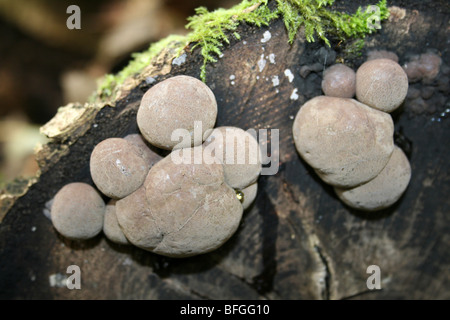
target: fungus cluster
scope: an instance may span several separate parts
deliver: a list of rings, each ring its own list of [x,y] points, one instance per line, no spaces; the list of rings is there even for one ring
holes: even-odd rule
[[[120,244],[130,244],[158,254],[174,257],[186,257],[209,252],[218,248],[234,234],[240,223],[243,211],[251,205],[257,194],[257,180],[262,169],[260,150],[255,136],[237,127],[214,127],[217,115],[217,104],[213,92],[202,82],[190,76],[176,76],[156,84],[143,95],[137,114],[137,123],[141,134],[132,134],[122,138],[108,138],[95,145],[90,158],[90,173],[96,188],[86,183],[71,183],[63,187],[55,196],[51,211],[51,219],[57,231],[69,239],[82,240],[92,238],[102,231],[110,241]],[[168,150],[169,154],[164,157],[158,148]],[[111,198],[105,205],[104,197]]]
[[[322,84],[323,96],[318,96],[306,102],[297,113],[293,126],[293,135],[296,148],[300,155],[315,171],[324,182],[333,186],[338,197],[347,205],[360,210],[375,211],[389,207],[399,199],[406,189],[411,177],[411,170],[409,162],[402,150],[394,145],[394,125],[390,113],[400,106],[405,99],[408,89],[408,78],[402,67],[393,58],[385,58],[386,53],[382,52],[383,58],[378,58],[374,55],[360,66],[355,73],[352,69],[341,64],[334,65],[325,70]]]

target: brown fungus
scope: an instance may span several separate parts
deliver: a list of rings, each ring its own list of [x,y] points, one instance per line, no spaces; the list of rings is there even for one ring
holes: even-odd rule
[[[318,175],[326,182],[332,185],[347,188],[362,184],[376,177],[387,163],[394,149],[393,138],[393,132],[394,128],[392,119],[389,114],[371,108],[353,99],[322,96],[318,96],[305,103],[297,114],[293,126],[293,133],[295,145],[302,158],[315,169]]]
[[[217,105],[214,94],[206,84],[195,78],[182,75],[169,78],[157,84],[148,90],[144,95],[137,113],[137,123],[140,130],[145,139],[153,145],[163,149],[171,150],[175,147],[181,148],[201,145],[206,131],[213,128],[216,121],[217,113]],[[181,129],[185,131],[189,137],[180,142],[178,135],[173,136],[177,129]]]
[[[401,105],[407,95],[408,87],[408,78],[405,72],[399,64],[392,60],[388,59],[376,59],[367,61],[360,66],[356,73],[356,96],[357,100],[375,109],[386,112],[392,112]]]
[[[231,187],[242,189],[255,182],[258,178],[261,172],[262,167],[261,160],[261,153],[258,142],[254,136],[240,128],[234,127],[224,127],[215,128],[206,140],[204,144],[207,153],[211,152],[223,165],[224,170],[225,180]]]
[[[349,206],[356,209],[368,211],[374,211],[384,209],[396,203],[408,186],[411,176],[411,168],[407,158],[401,149],[396,146],[390,160],[377,177],[366,183],[355,188],[349,189],[343,189],[335,188],[335,192],[341,200]]]
[[[254,201],[257,195],[258,185],[258,183],[256,182],[241,190],[240,191],[242,192],[243,196],[242,207],[243,205],[244,210],[248,209]]]
[[[150,165],[145,159],[139,148],[122,138],[108,138],[97,144],[91,154],[90,161],[90,170],[92,178],[95,184],[100,191],[107,196],[114,199],[120,199],[130,194],[139,188],[144,181],[150,167]]]
[[[59,190],[55,196],[51,209],[51,220],[55,228],[60,234],[69,239],[76,240],[84,240],[92,238],[102,231],[105,208],[105,204],[98,191],[88,184],[79,182],[67,184]]]
[[[150,168],[160,160],[164,157],[154,150],[152,150],[157,148],[147,145],[146,141],[141,134],[130,134],[126,136],[125,135],[124,139],[129,142],[136,146],[141,152],[143,159],[148,163]]]
[[[243,208],[233,189],[224,182],[223,165],[214,163],[210,164],[203,163],[199,164],[194,163],[195,150],[202,152],[202,146],[182,150],[181,162],[174,161],[170,154],[155,165],[149,172],[143,187],[131,195],[117,202],[117,216],[121,227],[128,239],[135,245],[158,254],[174,257],[186,257],[206,253],[216,249],[229,239],[237,229],[242,216]],[[191,150],[190,154],[185,150]]]
[[[322,90],[326,96],[338,97],[345,98],[351,98],[355,95],[356,85],[356,74],[354,70],[349,67],[342,64],[335,64],[325,70],[324,73],[322,83]]]
[[[116,211],[116,204],[117,200],[112,199],[107,203],[105,212],[104,217],[103,231],[106,237],[111,241],[117,244],[125,245],[130,244],[120,227],[117,220]]]

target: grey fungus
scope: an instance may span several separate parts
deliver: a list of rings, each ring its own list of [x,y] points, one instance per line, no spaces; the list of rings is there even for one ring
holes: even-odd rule
[[[257,195],[258,185],[258,183],[256,182],[252,184],[241,190],[243,197],[242,205],[244,210],[247,210],[255,200]]]
[[[168,150],[172,150],[176,146],[181,148],[201,145],[206,131],[213,128],[215,124],[217,115],[217,103],[214,95],[210,88],[200,80],[189,76],[181,75],[169,78],[153,86],[145,93],[141,101],[137,114],[137,123],[140,131],[146,140],[156,147]],[[174,141],[172,135],[177,129],[183,129],[190,133],[189,142],[181,141]],[[201,134],[194,134],[197,129]],[[202,126],[195,127],[196,123]]]
[[[236,127],[222,126],[214,129],[204,143],[205,148],[210,149],[214,155],[223,165],[225,180],[231,187],[241,189],[245,188],[257,180],[261,172],[262,167],[261,160],[261,153],[258,142],[254,136],[248,132]]]
[[[117,202],[117,216],[122,229],[129,240],[137,246],[161,255],[173,257],[186,257],[206,253],[216,249],[229,239],[237,229],[242,218],[243,208],[233,189],[224,182],[223,165],[214,163],[210,164],[181,163],[177,165],[169,155],[155,165],[149,172],[143,187],[128,197]]]
[[[104,216],[103,231],[106,237],[111,241],[117,244],[126,245],[130,244],[119,225],[116,214],[116,204],[117,200],[111,199],[106,205],[105,213]]]
[[[356,209],[367,211],[374,211],[384,209],[394,204],[402,195],[405,191],[409,183],[411,176],[411,168],[408,160],[406,156],[400,148],[396,146],[392,155],[389,161],[385,167],[375,178],[364,184],[351,189],[343,189],[335,188],[335,192],[341,200],[349,206]]]
[[[356,87],[356,74],[354,70],[347,66],[342,64],[334,64],[325,70],[323,75],[322,86],[322,90],[326,96],[338,97],[343,98],[351,98],[355,95]]]
[[[407,95],[408,87],[408,76],[399,64],[392,60],[388,59],[375,59],[367,61],[360,66],[356,73],[356,97],[358,101],[378,110],[386,112],[392,112],[401,105]]]
[[[299,153],[306,162],[313,167],[319,176],[327,183],[336,186],[347,188],[362,184],[376,177],[387,163],[394,149],[393,138],[394,125],[390,115],[367,106],[353,99],[322,96],[318,96],[305,103],[297,114],[293,126],[293,133],[295,145]]]
[[[123,138],[108,138],[95,145],[90,158],[90,171],[93,182],[99,191],[86,183],[76,188],[88,189],[80,193],[69,186],[62,189],[55,198],[57,204],[51,209],[55,227],[63,235],[72,239],[86,239],[103,231],[106,238],[115,243],[123,245],[130,244],[160,255],[182,258],[207,253],[220,247],[234,234],[240,223],[243,212],[254,200],[257,190],[257,180],[262,169],[259,145],[255,137],[237,127],[221,127],[213,130],[217,115],[217,105],[213,92],[202,82],[190,76],[176,76],[156,84],[144,94],[137,115],[137,122],[140,133],[129,134]],[[202,144],[213,131],[216,138],[223,131],[224,137],[231,136],[234,149],[229,149],[226,140],[220,141],[211,138],[208,143]],[[173,141],[173,134],[178,128],[187,133],[188,140]],[[106,206],[99,192],[111,199]],[[215,151],[205,160],[205,151]],[[220,151],[224,151],[225,158],[219,155]],[[197,162],[199,153],[203,158]],[[231,158],[233,163],[226,162]]]
[[[141,134],[129,134],[122,139],[124,139],[137,147],[140,151],[143,158],[149,166],[150,168],[160,160],[164,157],[157,152],[153,150],[156,149],[151,145],[149,146],[147,141],[145,140]]]
[[[391,51],[383,50],[372,50],[367,53],[367,62],[368,60],[383,59],[389,59],[397,63],[399,62],[399,59],[397,54]]]
[[[140,149],[126,140],[121,138],[108,138],[97,144],[91,154],[90,161],[90,170],[92,178],[95,184],[100,191],[107,196],[114,199],[120,199],[130,194],[139,188],[143,183],[150,166],[146,161]]]
[[[407,75],[410,82],[415,82],[423,80],[426,82],[432,81],[439,73],[442,62],[441,56],[431,52],[427,52],[420,55],[416,55],[411,57],[409,62],[406,63],[402,66]]]
[[[60,234],[69,239],[76,240],[86,240],[94,237],[102,231],[105,208],[105,204],[101,196],[94,187],[88,184],[79,182],[74,182],[63,186],[56,194],[51,209],[51,220],[54,227]]]

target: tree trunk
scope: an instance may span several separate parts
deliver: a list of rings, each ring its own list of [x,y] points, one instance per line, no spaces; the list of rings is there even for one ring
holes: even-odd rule
[[[367,37],[362,57],[352,56],[342,51],[339,42],[328,48],[321,42],[309,43],[299,34],[293,44],[289,46],[284,23],[278,19],[262,29],[243,24],[239,29],[241,39],[225,47],[223,58],[207,67],[207,85],[214,91],[219,107],[217,126],[227,125],[250,129],[279,129],[279,167],[278,174],[260,176],[257,200],[245,213],[238,232],[219,249],[211,253],[184,259],[170,259],[130,246],[114,245],[102,235],[85,242],[69,241],[59,236],[43,213],[46,204],[63,185],[77,181],[92,183],[89,172],[89,158],[93,147],[103,139],[138,132],[135,117],[143,93],[151,86],[147,80],[151,77],[159,81],[175,75],[184,74],[198,77],[202,59],[197,49],[188,54],[182,65],[172,64],[167,52],[139,75],[124,84],[117,98],[109,104],[84,107],[73,105],[70,110],[79,112],[73,123],[60,130],[38,155],[42,173],[22,196],[3,197],[2,205],[7,212],[0,226],[0,298],[5,299],[359,299],[450,299],[449,267],[450,235],[449,141],[450,129],[448,116],[449,100],[449,5],[447,1],[424,2],[415,0],[387,2],[405,9],[395,11],[378,32]],[[396,141],[409,155],[412,169],[411,182],[404,196],[391,208],[370,214],[348,209],[335,195],[331,187],[322,182],[296,152],[291,132],[294,117],[302,104],[313,97],[321,94],[321,70],[313,70],[308,74],[306,66],[329,63],[334,53],[355,69],[365,60],[367,51],[374,48],[389,50],[398,54],[400,64],[407,62],[410,54],[421,54],[432,48],[441,55],[443,62],[439,76],[431,83],[416,82],[409,87],[421,90],[429,86],[435,91],[419,113],[409,98],[395,115]],[[72,264],[81,268],[81,290],[70,290],[58,280]],[[377,264],[381,271],[381,290],[369,290],[367,267]],[[341,1],[336,8],[353,13],[357,6],[369,2]],[[269,42],[261,42],[267,29],[271,35]]]

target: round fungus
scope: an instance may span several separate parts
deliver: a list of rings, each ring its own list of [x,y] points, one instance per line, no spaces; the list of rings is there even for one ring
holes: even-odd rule
[[[439,73],[442,62],[442,60],[440,56],[432,52],[428,52],[423,54],[413,56],[410,61],[404,64],[403,68],[407,75],[410,82],[414,82],[422,80],[428,82],[434,79]]]
[[[124,139],[132,144],[137,147],[140,151],[143,158],[149,166],[150,168],[160,160],[164,157],[154,150],[156,148],[152,146],[149,146],[146,141],[142,136],[141,134],[130,134],[126,136],[125,135]]]
[[[394,149],[393,136],[394,127],[392,119],[389,114],[371,108],[353,99],[322,96],[318,96],[305,103],[297,114],[293,126],[293,134],[296,148],[304,160],[315,169],[317,173],[325,182],[335,186],[350,188],[364,183],[376,177],[387,163]]]
[[[391,112],[401,105],[405,98],[408,90],[408,78],[405,72],[399,64],[390,59],[375,59],[367,61],[360,66],[356,73],[356,98],[361,102],[373,108],[386,112]]]
[[[214,94],[207,85],[195,78],[188,76],[181,75],[169,78],[157,84],[148,90],[144,95],[137,113],[137,123],[140,130],[145,139],[153,145],[163,149],[171,150],[175,147],[179,148],[195,146],[201,145],[206,131],[213,128],[217,117],[217,105]],[[184,137],[184,132],[188,135],[187,139],[183,138],[181,142],[177,140],[180,136]],[[178,129],[183,131],[174,131]]]
[[[243,189],[253,183],[258,179],[262,168],[261,161],[261,154],[258,142],[252,134],[240,128],[234,127],[225,127],[219,127],[214,129],[204,143],[206,153],[210,153],[223,164],[223,168],[226,182],[233,188]]]
[[[119,223],[129,241],[137,246],[161,255],[176,257],[186,257],[209,252],[218,248],[232,236],[237,229],[243,213],[243,208],[234,191],[224,180],[223,165],[214,163],[210,164],[195,164],[193,157],[195,149],[200,147],[192,148],[191,155],[185,156],[188,152],[183,152],[182,163],[174,162],[170,154],[151,168],[142,188],[129,196],[117,202],[117,207],[116,211]]]
[[[258,185],[256,182],[243,189],[241,191],[243,194],[243,198],[242,205],[244,210],[248,209],[255,199],[257,194]]]
[[[60,234],[69,239],[76,240],[84,240],[92,238],[101,232],[103,224],[105,208],[105,204],[102,198],[95,188],[88,184],[79,182],[75,182],[66,185],[58,191],[54,198],[51,210],[51,219],[54,227]]]
[[[97,144],[91,154],[90,161],[90,170],[92,178],[96,186],[102,193],[111,198],[118,199],[122,198],[130,194],[139,188],[144,181],[150,167],[150,163],[146,161],[145,157],[140,149],[126,140],[121,138],[108,138]]]
[[[129,242],[122,231],[118,223],[116,212],[116,204],[117,200],[112,199],[107,203],[104,216],[103,231],[106,237],[110,240],[115,243],[124,245],[129,244]]]
[[[411,168],[407,158],[401,149],[396,146],[392,155],[388,163],[378,176],[363,185],[350,189],[343,189],[335,188],[336,193],[341,200],[349,206],[356,209],[368,211],[374,211],[387,208],[393,204],[399,199],[406,189],[409,183],[411,176]]]
[[[354,70],[349,67],[342,64],[335,64],[325,70],[324,73],[322,83],[322,89],[325,95],[335,97],[347,98],[351,98],[355,95],[356,87],[356,74]]]
[[[388,59],[392,60],[397,63],[399,62],[399,59],[397,54],[391,51],[383,50],[372,50],[368,52],[367,56],[367,60],[384,59]]]

